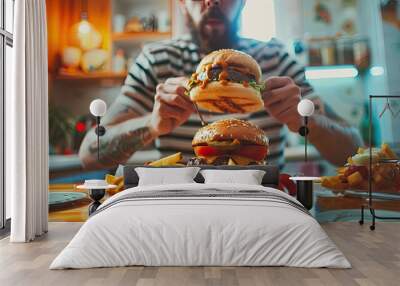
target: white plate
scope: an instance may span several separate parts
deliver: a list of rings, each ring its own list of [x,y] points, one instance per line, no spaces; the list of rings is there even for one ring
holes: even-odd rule
[[[80,185],[75,188],[80,189],[108,189],[115,188],[118,186],[109,184],[107,185],[101,186],[97,185],[97,186],[92,185],[94,186],[88,185]]]
[[[289,179],[293,181],[317,181],[317,182],[321,181],[321,178],[319,177],[309,177],[303,176],[305,177],[299,176],[297,177],[290,177]]]

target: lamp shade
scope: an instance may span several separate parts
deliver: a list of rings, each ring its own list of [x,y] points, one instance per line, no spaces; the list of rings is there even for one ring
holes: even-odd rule
[[[93,115],[97,117],[100,117],[104,116],[107,110],[107,106],[105,102],[103,100],[99,99],[96,99],[92,101],[90,105],[90,113]]]
[[[311,116],[314,112],[315,109],[314,104],[311,100],[307,99],[304,99],[300,101],[297,107],[298,112],[301,116],[306,117],[307,117]]]

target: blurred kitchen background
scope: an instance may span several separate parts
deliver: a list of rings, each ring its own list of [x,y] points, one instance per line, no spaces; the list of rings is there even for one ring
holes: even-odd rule
[[[184,33],[184,24],[175,0],[47,0],[49,64],[50,144],[50,177],[51,189],[66,194],[72,185],[87,179],[101,177],[114,170],[83,171],[77,153],[85,132],[94,124],[94,119],[89,113],[89,103],[96,98],[102,98],[110,105],[117,96],[129,67],[145,43],[171,38]],[[306,76],[315,88],[317,94],[352,125],[359,128],[364,138],[368,141],[368,94],[400,94],[400,0],[248,0],[242,17],[241,36],[267,41],[274,36],[284,42],[289,52],[306,66]],[[398,147],[400,140],[400,116],[378,116],[386,103],[385,99],[374,102],[374,118],[376,125],[373,141],[375,145],[386,142]],[[302,173],[305,167],[303,162],[304,154],[303,139],[296,134],[291,134],[285,154],[287,163],[284,171],[293,174]],[[318,152],[310,146],[311,169],[315,175],[335,175],[335,168],[320,158]],[[142,163],[158,158],[157,152],[153,150],[137,152],[131,159],[131,163]],[[50,199],[50,209],[63,211],[63,196]],[[79,220],[80,213],[69,213],[69,220]],[[331,202],[321,203],[320,208],[329,208]],[[50,219],[59,220],[60,216],[50,214]],[[393,108],[400,107],[399,101],[393,103]]]

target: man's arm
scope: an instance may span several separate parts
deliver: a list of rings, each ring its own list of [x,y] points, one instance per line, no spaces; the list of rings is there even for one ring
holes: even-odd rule
[[[114,166],[120,163],[126,162],[134,153],[150,143],[154,140],[155,135],[149,125],[150,118],[150,114],[144,116],[138,117],[137,113],[129,106],[121,103],[117,100],[111,107],[102,121],[102,125],[107,129],[105,135],[100,138],[100,146],[99,150],[100,156],[100,161],[97,157],[97,137],[93,129],[87,133],[81,145],[79,155],[81,159],[82,163],[85,168],[102,168]]]
[[[282,44],[279,53],[279,64],[276,73],[277,77],[269,77],[266,81],[266,89],[264,92],[264,101],[267,112],[280,122],[287,125],[290,131],[297,133],[301,123],[302,119],[298,113],[297,106],[302,97],[306,97],[312,95],[313,89],[306,79],[305,74],[305,68],[287,53]],[[347,158],[355,153],[358,147],[364,144],[357,129],[348,125],[345,121],[338,116],[327,106],[320,104],[322,108],[311,117],[309,121],[309,127],[310,131],[309,138],[321,155],[331,163],[337,165],[341,165],[345,163]],[[269,68],[266,65],[264,69]],[[274,44],[279,45],[279,42]]]
[[[363,143],[358,131],[347,124],[331,110],[325,106],[325,112],[321,112],[310,117],[309,122],[309,127],[310,131],[309,138],[324,158],[334,165],[343,165],[348,157],[354,154]],[[292,79],[288,77],[270,77],[266,82],[266,89],[263,94],[264,98],[265,107],[269,114],[282,123],[287,125],[290,131],[297,133],[302,124],[302,119],[297,110],[297,106],[301,99],[300,94],[300,89]]]
[[[126,79],[119,95],[110,107],[105,116],[102,118],[101,123],[106,129],[105,135],[100,138],[100,144],[99,149],[97,143],[97,137],[93,129],[87,133],[81,145],[79,154],[82,164],[85,168],[101,168],[114,166],[120,163],[125,163],[136,151],[141,149],[152,141],[155,137],[149,126],[150,118],[155,100],[154,99],[156,92],[157,78],[152,66],[151,61],[152,57],[148,49],[143,48],[141,52],[130,69]],[[98,161],[97,154],[98,148],[100,157]]]
[[[354,155],[359,147],[363,146],[364,143],[357,129],[347,124],[344,120],[334,113],[334,112],[329,106],[325,105],[322,112],[318,113],[318,112],[309,119],[309,137],[310,141],[318,150],[324,158],[333,164],[338,165],[343,165],[346,161],[348,157]]]
[[[106,134],[100,138],[99,161],[97,157],[97,137],[93,129],[88,132],[83,141],[79,153],[82,163],[85,168],[98,168],[111,167],[121,163],[125,163],[134,153],[150,143],[159,136],[167,134],[188,120],[193,111],[193,105],[188,96],[185,95],[186,91],[185,87],[187,80],[186,78],[168,78],[165,83],[157,85],[156,92],[154,98],[154,105],[152,111],[146,114],[141,114],[136,111],[135,107],[134,95],[129,93],[121,94],[112,105],[101,123],[106,127]]]

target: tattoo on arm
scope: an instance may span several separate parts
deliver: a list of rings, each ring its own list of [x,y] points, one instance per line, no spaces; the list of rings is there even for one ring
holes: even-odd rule
[[[131,157],[134,152],[141,149],[152,141],[153,137],[149,128],[147,127],[142,127],[135,130],[131,130],[116,136],[110,133],[107,137],[107,131],[105,136],[101,137],[99,151],[100,149],[100,163],[105,166],[110,165],[114,165],[125,162]],[[94,141],[89,147],[89,151],[92,156],[97,156],[97,141]]]

